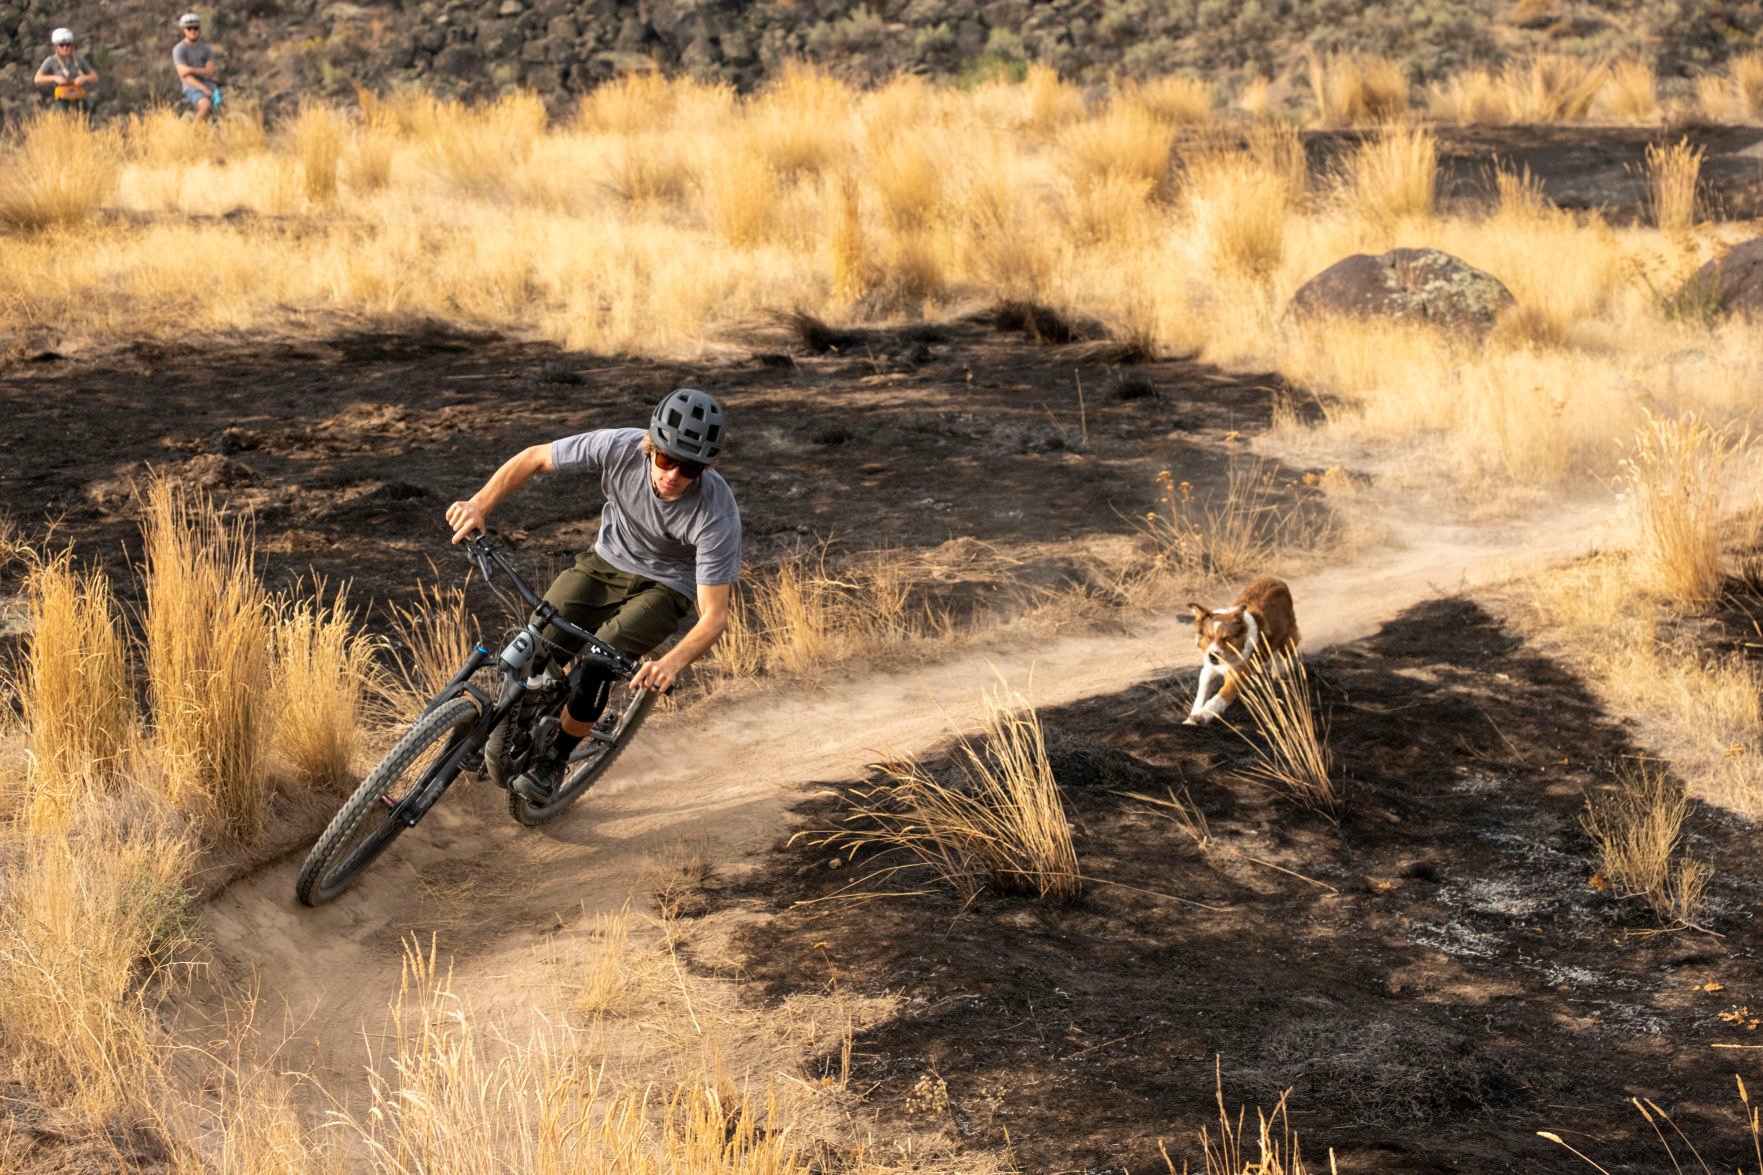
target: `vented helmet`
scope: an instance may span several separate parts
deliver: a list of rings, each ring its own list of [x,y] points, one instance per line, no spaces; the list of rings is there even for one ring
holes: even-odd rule
[[[74,44],[75,36],[71,29],[64,27],[55,29],[52,33],[51,38],[52,45]]]
[[[654,447],[673,459],[711,464],[722,450],[724,439],[724,409],[712,395],[694,388],[679,388],[670,393],[657,406],[652,415],[648,435]]]

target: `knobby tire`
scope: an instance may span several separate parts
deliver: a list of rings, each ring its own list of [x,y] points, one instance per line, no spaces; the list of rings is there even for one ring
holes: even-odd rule
[[[417,720],[358,787],[323,832],[306,859],[295,887],[298,898],[311,907],[332,900],[408,826],[393,814],[397,803],[427,786],[469,732],[479,716],[478,706],[469,697],[456,697],[440,704]]]
[[[510,787],[508,794],[510,816],[523,825],[534,826],[555,818],[595,784],[630,742],[652,708],[658,695],[652,689],[637,689],[623,709],[608,741],[601,741],[590,735],[571,758],[571,769],[554,795],[544,804],[535,804]]]

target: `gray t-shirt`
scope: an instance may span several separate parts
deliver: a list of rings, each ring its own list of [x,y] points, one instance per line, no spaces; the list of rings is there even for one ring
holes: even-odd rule
[[[58,54],[51,54],[40,67],[38,73],[50,73],[71,82],[75,78],[79,77],[91,72],[89,64],[77,55],[71,54],[65,60]]]
[[[210,45],[202,41],[193,42],[181,41],[174,46],[172,53],[174,68],[181,67],[200,69],[209,65],[213,59],[213,51]],[[180,71],[179,75],[180,83],[185,79]],[[207,84],[213,79],[199,79]]]
[[[630,428],[593,431],[555,440],[551,447],[552,462],[558,472],[598,474],[605,500],[595,551],[618,569],[661,582],[695,602],[697,584],[730,584],[739,578],[741,563],[741,519],[733,493],[719,473],[709,469],[680,500],[665,501],[654,491],[649,474],[650,459],[643,450],[644,429]]]

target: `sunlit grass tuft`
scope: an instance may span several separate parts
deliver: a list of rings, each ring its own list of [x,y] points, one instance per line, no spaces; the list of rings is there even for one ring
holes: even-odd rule
[[[274,745],[302,780],[323,791],[342,791],[354,786],[352,764],[358,746],[363,704],[378,677],[375,657],[377,642],[356,632],[342,590],[325,602],[322,585],[317,585],[318,599],[301,599],[285,607],[276,623],[276,656]]]
[[[1728,475],[1750,447],[1748,436],[1714,425],[1691,411],[1673,417],[1647,413],[1621,463],[1623,498],[1635,530],[1642,566],[1650,585],[1661,594],[1693,606],[1715,598],[1721,586],[1720,504]]]
[[[78,226],[89,220],[114,193],[118,180],[122,141],[114,130],[93,129],[85,119],[48,114],[23,123],[0,138],[0,226],[26,232]]]
[[[1663,926],[1676,929],[1697,926],[1705,903],[1706,884],[1712,875],[1712,867],[1683,853],[1684,827],[1690,804],[1682,789],[1659,770],[1644,764],[1619,774],[1615,791],[1587,798],[1581,824],[1597,850],[1599,877],[1621,897],[1640,897],[1648,903]]]
[[[1340,814],[1341,796],[1335,780],[1326,720],[1320,714],[1320,703],[1302,660],[1294,650],[1272,653],[1244,682],[1240,696],[1258,737],[1243,732],[1256,758],[1244,775],[1285,795],[1313,811],[1333,819]]]

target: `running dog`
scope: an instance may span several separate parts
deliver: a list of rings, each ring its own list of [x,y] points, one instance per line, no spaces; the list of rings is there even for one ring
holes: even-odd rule
[[[1185,725],[1204,725],[1219,717],[1238,695],[1246,678],[1262,663],[1279,654],[1296,652],[1300,637],[1290,590],[1282,580],[1263,576],[1250,583],[1232,607],[1210,610],[1198,604],[1190,604],[1195,620],[1197,643],[1203,658],[1196,697]],[[1208,701],[1208,690],[1222,677],[1217,693]]]

